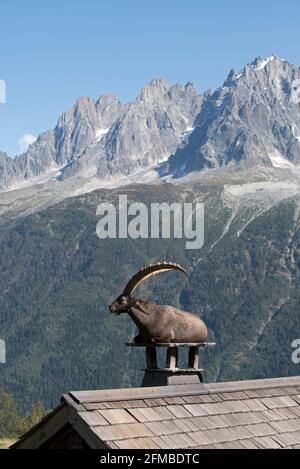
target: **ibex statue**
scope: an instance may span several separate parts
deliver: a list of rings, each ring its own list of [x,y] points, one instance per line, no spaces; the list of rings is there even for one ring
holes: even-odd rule
[[[126,286],[122,294],[109,306],[110,312],[118,315],[122,313],[128,313],[138,327],[139,333],[133,340],[137,343],[201,343],[207,340],[208,331],[203,321],[195,315],[177,309],[171,306],[155,304],[132,296],[134,289],[144,281],[157,274],[172,270],[177,270],[182,272],[187,275],[187,272],[180,265],[166,262],[146,266],[132,277]]]

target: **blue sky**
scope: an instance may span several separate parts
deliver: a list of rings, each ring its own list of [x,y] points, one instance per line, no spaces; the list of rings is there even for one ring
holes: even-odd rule
[[[300,65],[299,33],[300,29],[300,0],[254,0],[250,1],[234,0],[112,0],[108,1],[96,0],[0,0],[0,79],[5,80],[7,88],[7,103],[0,105],[0,148],[13,156],[18,152],[18,142],[26,133],[35,135],[54,126],[60,113],[70,108],[79,96],[88,95],[95,98],[106,92],[114,92],[124,101],[133,99],[140,89],[154,77],[163,77],[174,83],[192,80],[200,91],[220,86],[231,68],[238,70],[257,56],[270,56],[274,50],[279,56]]]

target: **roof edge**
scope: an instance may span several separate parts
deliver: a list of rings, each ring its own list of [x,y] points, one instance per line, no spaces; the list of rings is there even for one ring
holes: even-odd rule
[[[39,444],[44,441],[45,437],[43,434],[43,428],[47,425],[49,421],[53,420],[54,422],[52,432],[54,433],[59,430],[68,423],[68,406],[66,402],[62,402],[50,412],[38,423],[25,433],[19,437],[17,441],[10,446],[9,449],[27,448],[34,449],[33,447],[27,446],[27,442],[31,442],[31,439],[35,440],[33,446],[37,443],[36,435],[39,434],[38,441]],[[52,437],[50,433],[47,437],[48,438]]]

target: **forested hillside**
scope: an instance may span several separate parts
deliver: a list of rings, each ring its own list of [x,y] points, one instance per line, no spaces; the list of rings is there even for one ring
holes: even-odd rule
[[[291,341],[300,336],[299,315],[300,298],[299,289],[300,247],[297,196],[276,200],[274,194],[265,194],[260,190],[253,193],[251,205],[242,203],[242,196],[228,201],[223,185],[137,185],[113,191],[103,190],[67,200],[51,208],[25,217],[13,219],[0,227],[0,337],[5,339],[7,347],[7,364],[1,364],[0,388],[5,388],[16,397],[20,411],[28,410],[37,400],[42,400],[47,410],[57,404],[62,393],[74,389],[83,389],[130,386],[140,384],[144,357],[140,351],[128,348],[123,344],[134,335],[135,326],[126,314],[119,317],[111,315],[107,306],[121,291],[130,276],[142,266],[154,261],[168,260],[180,263],[189,270],[189,280],[177,273],[167,273],[147,282],[136,294],[161,303],[168,303],[200,314],[209,326],[211,339],[216,340],[217,346],[203,356],[206,380],[225,380],[299,374],[299,366],[291,362]],[[158,202],[169,201],[205,201],[205,246],[199,251],[185,250],[185,240],[146,240],[116,239],[100,240],[96,235],[96,207],[102,201],[115,201],[119,193],[127,193],[130,201]]]

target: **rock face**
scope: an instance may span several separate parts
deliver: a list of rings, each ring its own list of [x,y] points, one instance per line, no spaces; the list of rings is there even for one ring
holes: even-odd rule
[[[15,170],[14,165],[11,159],[4,153],[0,151],[0,188],[8,188],[15,175]]]
[[[17,156],[13,163],[14,163],[16,175],[16,182],[21,184],[24,180],[29,181],[39,176],[49,173],[50,171],[59,167],[56,161],[55,142],[55,130],[51,130],[41,134],[33,144],[29,146],[29,148],[27,152],[19,156]]]
[[[197,171],[207,168],[214,168],[230,164],[251,166],[256,165],[284,167],[289,167],[300,164],[300,69],[275,56],[265,59],[258,58],[253,62],[245,67],[241,73],[231,71],[223,85],[205,100],[202,108],[196,119],[195,130],[189,137],[188,143],[184,148],[180,148],[170,160],[170,172],[178,176],[191,171]]]
[[[114,95],[106,95],[100,97],[96,104],[90,97],[81,97],[70,110],[60,116],[55,129],[41,134],[35,143],[31,145],[26,153],[16,158],[15,162],[16,170],[19,180],[23,177],[28,180],[46,174],[55,170],[61,170],[82,154],[88,146],[97,139],[105,127],[109,128],[122,111],[123,106]]]
[[[177,148],[185,132],[192,126],[196,116],[201,109],[202,98],[191,83],[187,83],[184,87],[177,85],[170,87],[167,80],[152,80],[140,93],[135,101],[117,110],[120,114],[111,127],[111,121],[106,124],[107,133],[103,137],[90,144],[79,158],[75,158],[63,172],[64,177],[75,174],[96,175],[100,178],[111,176],[126,176],[143,169],[148,168],[159,162],[168,158]]]
[[[223,85],[213,93],[198,94],[192,83],[188,82],[185,86],[178,85],[170,86],[165,79],[155,79],[145,86],[133,102],[123,104],[112,94],[101,96],[97,102],[87,97],[81,97],[70,110],[61,116],[55,128],[40,135],[36,142],[31,145],[26,153],[12,161],[1,155],[0,191],[25,183],[34,184],[40,180],[54,179],[63,180],[73,177],[98,178],[100,182],[127,177],[157,166],[157,172],[161,175],[169,174],[178,178],[190,172],[230,165],[248,167],[258,166],[292,168],[300,163],[300,69],[274,55],[267,59],[257,58],[239,73],[231,71]]]
[[[13,183],[20,184],[26,181],[36,182],[40,179],[49,176],[65,179],[74,176],[107,178],[107,176],[125,176],[165,159],[175,152],[185,132],[191,128],[196,116],[201,109],[202,99],[190,81],[184,87],[177,85],[171,87],[166,80],[158,79],[150,82],[140,93],[133,103],[123,104],[112,94],[102,95],[97,102],[88,97],[81,97],[70,110],[61,115],[55,128],[40,135],[25,154],[18,156],[14,161],[3,159],[0,183],[0,189],[8,189]]]
[[[195,118],[201,107],[201,100],[192,85],[188,84],[183,88],[177,85],[170,88],[166,80],[154,80],[144,88],[138,97],[129,107],[123,116],[117,120],[107,137],[105,156],[111,173],[129,173],[140,168],[146,168],[168,157],[178,147],[181,137],[193,123]],[[101,167],[98,173],[101,177]]]

